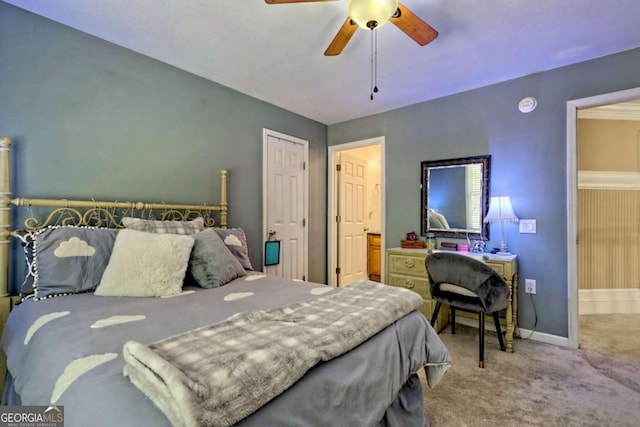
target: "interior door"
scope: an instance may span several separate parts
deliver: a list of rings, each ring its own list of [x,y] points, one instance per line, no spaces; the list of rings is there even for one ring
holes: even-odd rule
[[[366,160],[344,153],[340,153],[338,178],[339,182],[338,227],[338,286],[342,287],[361,279],[367,278],[366,233]]]
[[[280,264],[264,267],[265,273],[291,279],[306,280],[305,206],[306,189],[305,174],[305,149],[304,145],[296,141],[267,134],[266,139],[266,216],[267,233],[270,239],[281,240]]]

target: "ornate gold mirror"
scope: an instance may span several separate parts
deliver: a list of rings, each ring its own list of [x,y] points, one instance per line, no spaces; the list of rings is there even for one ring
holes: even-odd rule
[[[490,175],[490,155],[481,156],[431,161],[422,161],[421,166],[422,171],[421,234],[433,233],[437,236],[443,237],[466,238],[489,238],[489,226],[482,221],[488,211]]]

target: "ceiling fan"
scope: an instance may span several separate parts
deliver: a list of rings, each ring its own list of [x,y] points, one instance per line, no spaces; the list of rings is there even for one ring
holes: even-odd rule
[[[388,21],[391,22],[421,46],[428,44],[438,36],[438,32],[432,27],[396,0],[349,0],[348,11],[349,15],[323,55],[330,56],[339,55],[343,50],[359,26],[366,29],[373,30],[381,26]],[[269,4],[278,4],[308,2],[333,1],[335,0],[264,0]]]

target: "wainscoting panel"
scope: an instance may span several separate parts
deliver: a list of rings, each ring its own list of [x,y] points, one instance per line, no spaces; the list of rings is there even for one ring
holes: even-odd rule
[[[579,290],[579,315],[594,314],[640,314],[640,289],[598,289],[594,290]]]
[[[640,245],[640,191],[631,190],[580,189],[578,193],[578,232],[579,286],[579,290],[610,289],[640,289],[640,271],[639,267]]]

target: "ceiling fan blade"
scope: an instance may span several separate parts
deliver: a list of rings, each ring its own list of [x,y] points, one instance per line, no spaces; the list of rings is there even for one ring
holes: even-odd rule
[[[335,0],[265,0],[266,3],[271,4],[285,4],[289,3],[308,2],[320,2],[333,1],[337,1]]]
[[[343,50],[359,26],[348,17],[324,53],[325,56],[332,56],[339,55]]]
[[[415,41],[422,46],[426,45],[432,41],[438,36],[438,32],[432,27],[408,9],[402,4],[398,3],[398,8],[395,14],[389,20]]]

